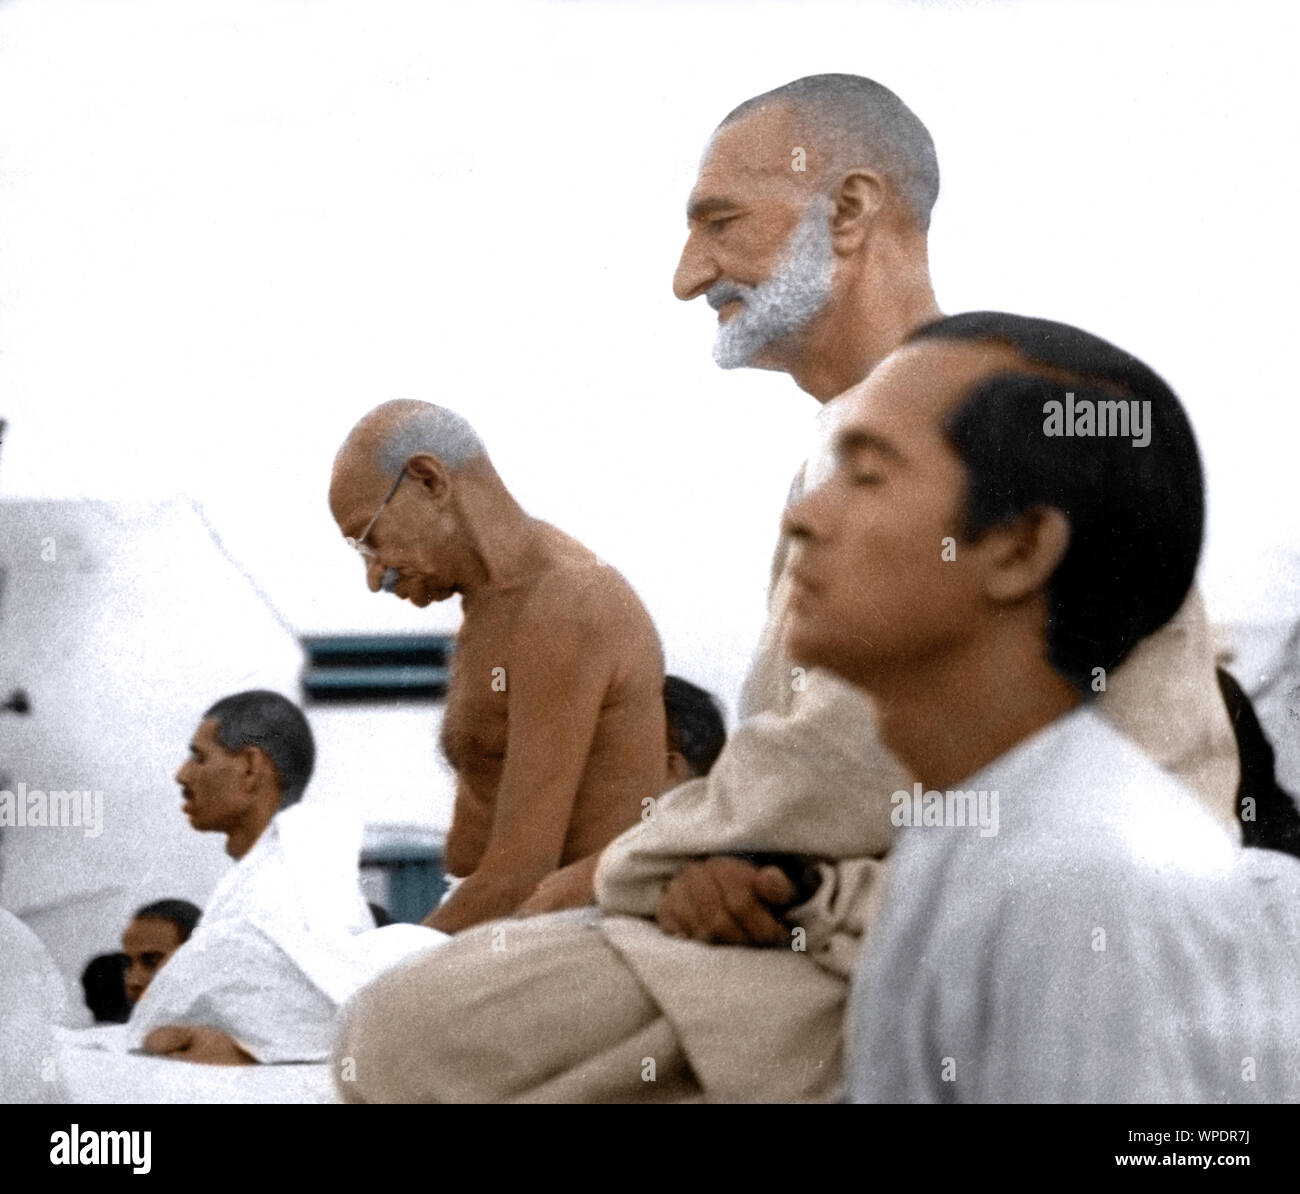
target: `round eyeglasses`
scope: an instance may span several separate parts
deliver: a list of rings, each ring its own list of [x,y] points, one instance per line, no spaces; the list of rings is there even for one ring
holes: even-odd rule
[[[345,543],[369,562],[377,560],[376,552],[365,541],[369,536],[378,518],[394,496],[405,475],[406,468],[405,464],[397,475],[387,494],[359,537],[345,537]]]

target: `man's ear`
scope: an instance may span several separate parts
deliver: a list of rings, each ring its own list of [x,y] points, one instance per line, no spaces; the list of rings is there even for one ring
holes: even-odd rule
[[[683,754],[676,750],[668,750],[666,758],[666,770],[668,787],[676,787],[696,777],[693,770]]]
[[[987,560],[984,585],[988,596],[997,602],[1016,602],[1044,589],[1068,550],[1071,534],[1070,523],[1063,512],[1053,507],[1035,507],[1008,523],[986,532],[981,545]]]
[[[836,251],[846,255],[855,252],[865,241],[884,203],[885,189],[880,177],[866,170],[854,170],[844,176],[830,197],[833,205],[831,220],[831,234]]]
[[[241,780],[246,791],[251,792],[268,783],[272,786],[279,787],[279,777],[271,758],[262,748],[249,745],[239,751],[241,767]]]
[[[429,453],[418,453],[410,458],[406,465],[407,471],[439,505],[443,502],[450,491],[451,484],[449,471],[443,461]]]

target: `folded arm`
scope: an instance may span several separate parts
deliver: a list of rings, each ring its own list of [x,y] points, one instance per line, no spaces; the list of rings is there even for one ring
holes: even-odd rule
[[[674,788],[658,800],[653,817],[632,827],[602,853],[595,881],[598,902],[604,912],[655,918],[668,885],[689,865],[714,855],[777,854],[829,859],[860,858],[882,855],[891,843],[890,798],[895,789],[909,786],[896,762],[879,742],[862,693],[827,673],[813,671],[791,714],[761,713],[736,727],[709,775]]]

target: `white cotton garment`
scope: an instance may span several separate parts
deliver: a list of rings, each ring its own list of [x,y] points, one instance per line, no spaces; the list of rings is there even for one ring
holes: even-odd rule
[[[11,913],[0,908],[0,1103],[62,1103],[66,1097],[56,1068],[53,1029],[66,1016],[66,996],[63,981],[52,959],[36,935]]]
[[[847,1096],[856,1102],[1274,1102],[1300,1099],[1300,861],[1275,852],[1243,848],[1196,797],[1087,707],[1059,719],[963,783],[958,790],[998,792],[997,833],[982,833],[978,826],[916,824],[899,828],[882,906],[863,953],[850,998]]]
[[[405,925],[376,930],[359,886],[360,825],[332,808],[299,803],[277,813],[249,852],[219,883],[194,933],[157,974],[131,1014],[128,1047],[139,1050],[150,1030],[167,1025],[203,1025],[230,1035],[259,1062],[308,1062],[328,1059],[337,1009],[355,990],[388,965],[443,940],[443,934]]]

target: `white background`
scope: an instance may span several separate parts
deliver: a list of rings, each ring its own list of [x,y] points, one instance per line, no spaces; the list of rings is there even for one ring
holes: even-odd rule
[[[816,407],[782,375],[719,372],[711,363],[712,312],[675,302],[669,289],[697,158],[714,124],[739,100],[803,74],[831,70],[868,74],[894,88],[931,127],[944,175],[931,244],[938,295],[944,309],[999,308],[1074,321],[1137,352],[1169,379],[1191,408],[1208,466],[1211,521],[1202,584],[1217,621],[1293,616],[1297,601],[1295,310],[1297,137],[1296,19],[1287,4],[469,4],[204,0],[12,0],[0,5],[0,412],[11,421],[0,456],[0,496],[134,498],[189,494],[286,620],[299,631],[452,629],[456,603],[423,613],[368,591],[324,504],[329,465],[347,427],[375,402],[406,395],[453,405],[478,425],[503,477],[526,507],[582,539],[632,579],[659,625],[671,667],[733,698],[759,628],[776,517]]]

